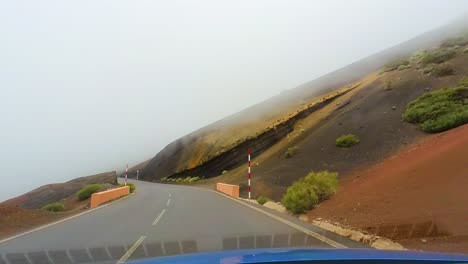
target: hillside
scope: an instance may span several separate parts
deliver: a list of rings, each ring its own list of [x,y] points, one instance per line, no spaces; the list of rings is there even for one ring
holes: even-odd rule
[[[0,203],[0,238],[5,237],[25,231],[35,227],[55,221],[80,212],[88,207],[89,200],[80,201],[76,195],[79,190],[88,185],[93,184],[100,184],[102,189],[107,189],[115,187],[117,183],[116,171],[113,171],[77,178],[64,183],[57,183],[45,185],[35,189],[27,193]],[[52,212],[41,209],[44,205],[59,202],[64,205],[64,211],[60,212]]]
[[[254,159],[257,191],[278,198],[290,183],[310,170],[325,169],[335,170],[343,174],[357,167],[370,164],[418,138],[426,135],[416,127],[401,121],[401,115],[407,103],[419,96],[428,89],[438,89],[455,84],[465,72],[461,70],[455,75],[444,78],[435,78],[416,69],[408,69],[380,74],[380,69],[388,62],[397,58],[407,57],[414,51],[438,46],[443,40],[450,36],[457,36],[468,23],[464,21],[458,22],[432,31],[382,52],[369,57],[296,88],[288,91],[194,132],[171,143],[148,162],[141,172],[140,179],[151,181],[158,181],[163,178],[174,178],[192,176],[211,178],[221,175],[223,171],[230,171],[220,179],[230,182],[239,183],[244,182],[244,170],[247,148],[251,148]],[[351,153],[331,147],[335,139],[343,133],[357,133],[367,138]],[[299,154],[295,157],[286,161],[282,157],[285,149],[298,144]],[[464,53],[460,50],[455,61],[457,68],[464,69]],[[392,80],[394,88],[391,92],[383,92],[386,80]],[[270,186],[262,190],[263,185]]]
[[[433,251],[448,251],[456,253],[468,253],[468,209],[465,205],[468,204],[468,193],[466,192],[468,184],[468,164],[465,159],[468,154],[468,124],[445,132],[430,136],[422,142],[408,146],[400,152],[378,164],[369,168],[356,170],[341,182],[340,190],[336,194],[309,213],[309,217],[313,219],[318,217],[391,238],[410,248],[421,249]]]

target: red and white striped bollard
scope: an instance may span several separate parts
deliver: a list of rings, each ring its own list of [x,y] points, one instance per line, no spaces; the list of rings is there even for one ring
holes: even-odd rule
[[[250,153],[251,155],[250,149],[248,149],[248,198],[250,201],[251,197],[251,158]]]
[[[126,165],[125,180],[124,184],[126,187],[127,183],[127,179],[128,175],[127,177],[128,173],[128,162]]]

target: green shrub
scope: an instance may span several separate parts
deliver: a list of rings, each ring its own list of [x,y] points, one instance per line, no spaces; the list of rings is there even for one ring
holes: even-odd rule
[[[441,63],[443,64],[436,65],[433,70],[434,75],[435,75],[439,77],[450,75],[454,75],[455,74],[455,70],[453,66],[451,64],[445,63]]]
[[[328,197],[336,192],[338,184],[337,178],[338,174],[333,172],[323,171],[317,173],[311,172],[304,178],[295,182],[292,186],[288,188],[286,193],[282,199],[282,204],[290,211],[296,214],[304,212],[311,209],[321,201],[328,198]]]
[[[404,59],[398,59],[396,60],[386,64],[383,69],[384,72],[392,71],[397,69],[401,66],[408,66],[410,62],[408,60]]]
[[[428,51],[418,51],[414,52],[410,58],[410,60],[412,63],[419,64],[426,53]]]
[[[422,55],[421,62],[422,64],[426,64],[435,63],[439,64],[447,61],[454,57],[455,57],[456,54],[454,50],[450,49],[435,49],[437,50],[427,51]]]
[[[343,135],[336,139],[336,146],[341,147],[348,148],[360,142],[359,138],[356,136],[352,134],[347,134],[349,135]]]
[[[55,203],[50,203],[42,207],[41,209],[44,210],[52,212],[60,212],[65,210],[65,207],[63,203],[59,202],[53,202]]]
[[[295,214],[302,213],[313,208],[317,204],[319,200],[317,195],[313,187],[309,184],[303,180],[295,182],[292,186],[288,188],[286,193],[282,199],[282,204],[290,211]]]
[[[464,49],[463,52],[464,53],[468,53],[468,47]]]
[[[225,174],[229,171],[227,170],[223,170],[222,173],[223,176]]]
[[[93,193],[99,192],[100,188],[101,188],[100,184],[93,184],[83,187],[77,194],[79,200],[84,200],[90,198]]]
[[[127,186],[129,186],[129,190],[131,194],[132,193],[136,190],[136,187],[134,183],[127,182]],[[125,184],[119,184],[119,187],[121,187],[125,186]]]
[[[463,46],[468,44],[468,38],[462,37],[457,37],[455,38],[450,38],[444,41],[441,45],[441,47],[445,48],[457,46]]]
[[[409,65],[400,65],[398,68],[399,71],[411,68],[411,66]]]
[[[299,147],[296,146],[288,148],[286,152],[285,153],[285,157],[288,158],[292,157],[293,156],[297,153],[298,149],[298,148]]]
[[[269,199],[263,196],[259,196],[256,200],[260,205],[264,205],[265,203],[269,201]]]
[[[185,179],[181,178],[178,178],[174,181],[177,183],[181,182]]]
[[[384,90],[389,91],[387,90],[391,90],[393,89],[393,85],[391,80],[386,80],[384,84]]]
[[[134,193],[136,189],[136,187],[134,183],[127,182],[128,187],[129,185],[130,191],[129,189],[130,193]]]
[[[197,177],[193,177],[189,178],[188,182],[191,183],[195,182],[201,179],[199,178],[201,177],[195,176]]]
[[[305,177],[305,181],[314,186],[315,192],[319,198],[320,201],[326,199],[330,196],[336,192],[338,185],[338,173],[334,172],[322,171],[317,173],[311,172]]]
[[[164,177],[159,180],[161,181],[167,181],[168,179],[168,177]]]
[[[466,78],[461,81],[457,87],[448,88],[428,93],[425,94],[408,104],[403,117],[405,121],[419,125],[423,131],[431,133],[437,133],[468,123],[468,81]]]
[[[423,69],[423,73],[425,74],[428,74],[432,72],[434,69],[434,68],[433,64],[431,64],[427,66]]]

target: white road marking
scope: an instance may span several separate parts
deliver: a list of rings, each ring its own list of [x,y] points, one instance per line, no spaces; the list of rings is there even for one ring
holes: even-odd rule
[[[317,233],[301,226],[294,223],[285,219],[268,212],[254,206],[248,204],[229,196],[219,192],[214,191],[212,191],[216,193],[232,200],[248,207],[257,211],[273,218],[276,220],[281,222],[294,228],[311,236],[315,238],[336,248],[347,248],[347,247],[337,242]]]
[[[166,211],[166,208],[165,210],[164,208],[155,220],[152,225],[154,226],[158,224],[158,222],[159,222]]]
[[[122,200],[129,197],[133,195],[135,193],[132,193],[128,195],[111,202],[105,204],[97,207],[78,214],[69,217],[49,224],[44,225],[39,227],[19,234],[11,237],[0,240],[0,244],[19,237],[29,234],[34,232],[54,225],[60,223],[64,222],[91,212],[105,207]]]
[[[171,197],[171,193],[169,191],[169,199]]]
[[[146,236],[141,236],[127,252],[118,260],[117,264],[121,264],[125,262],[138,247],[146,238]]]
[[[171,200],[172,199],[168,199],[166,203],[166,206],[169,207]]]

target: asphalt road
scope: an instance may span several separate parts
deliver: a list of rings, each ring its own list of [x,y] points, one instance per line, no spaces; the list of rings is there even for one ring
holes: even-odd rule
[[[245,248],[282,247],[334,247],[338,246],[353,247],[360,247],[360,244],[327,232],[301,222],[296,219],[256,206],[252,208],[240,202],[206,189],[184,186],[158,184],[138,181],[136,193],[132,195],[93,211],[13,239],[0,243],[0,263],[82,263],[99,261],[122,262],[140,258],[187,253]],[[305,233],[311,231],[315,237]]]

